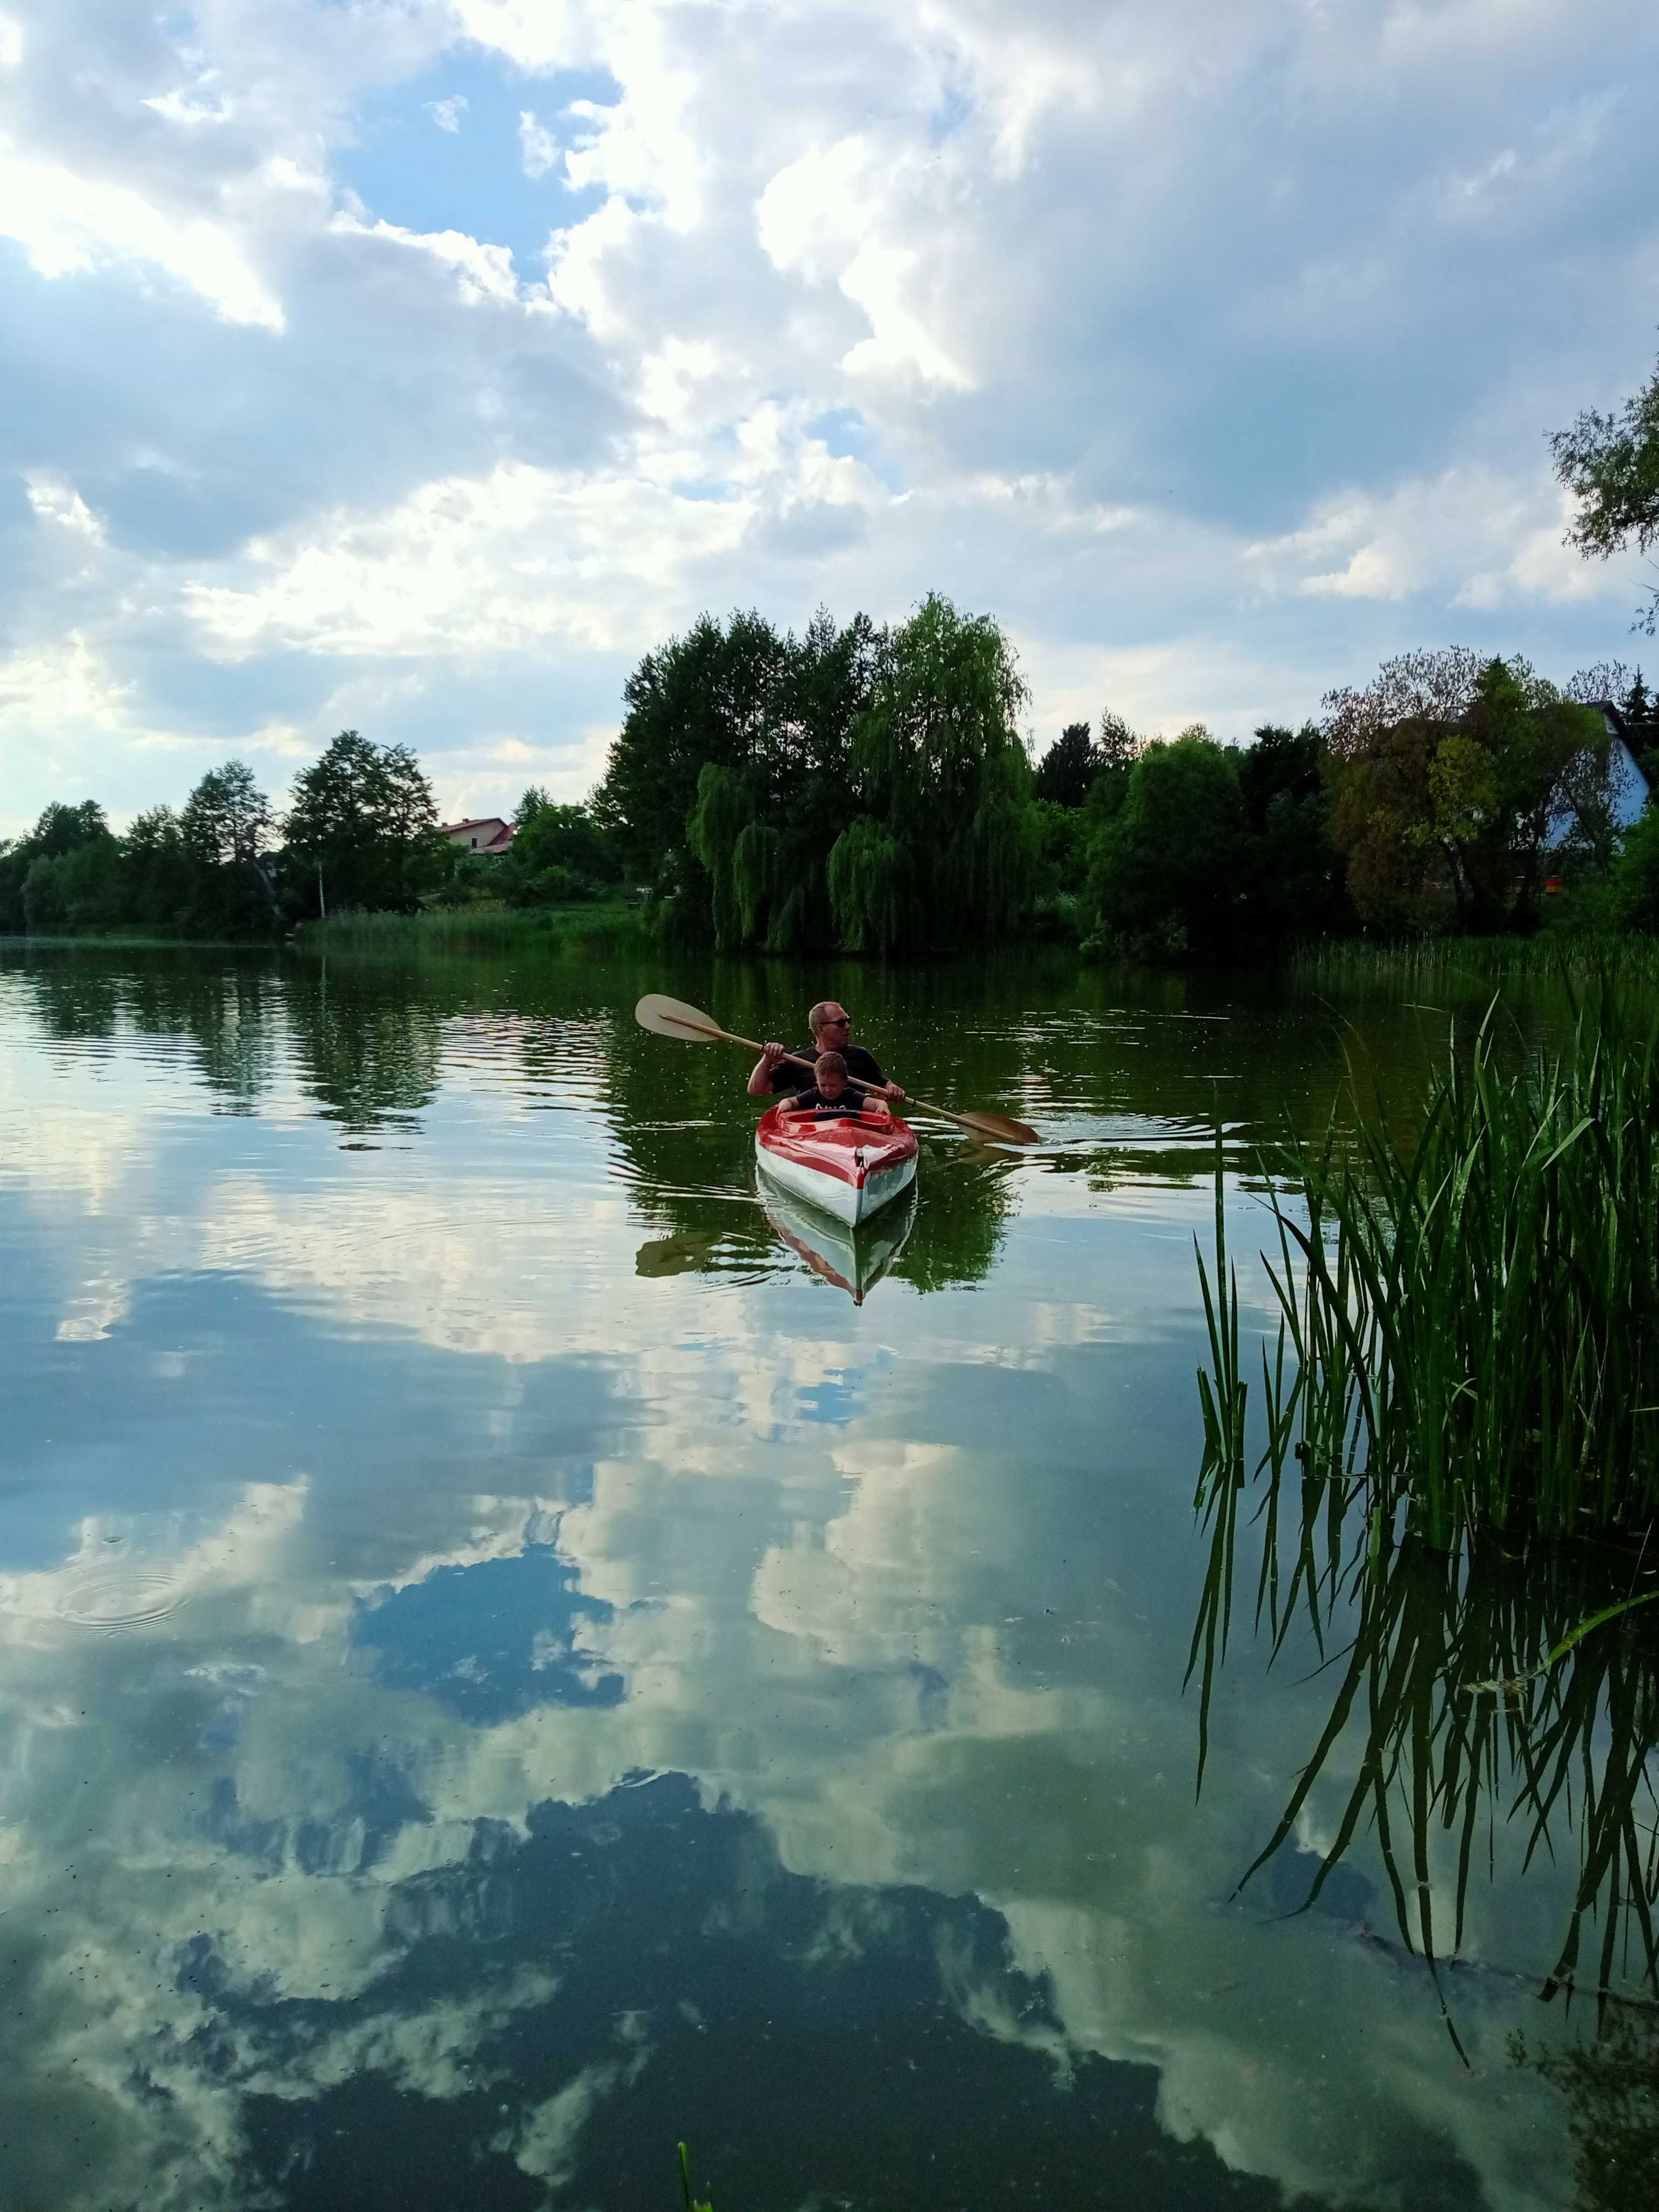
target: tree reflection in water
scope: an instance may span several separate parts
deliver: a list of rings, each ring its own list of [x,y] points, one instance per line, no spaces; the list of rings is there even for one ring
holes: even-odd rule
[[[1444,1971],[1462,1948],[1475,1875],[1518,1844],[1522,1870],[1574,1869],[1571,1903],[1553,1958],[1515,1964],[1544,1998],[1593,1993],[1605,2021],[1612,2000],[1659,1999],[1659,1950],[1653,1918],[1659,1878],[1652,1756],[1659,1741],[1659,1607],[1623,1611],[1583,1637],[1553,1664],[1540,1664],[1581,1623],[1650,1588],[1656,1562],[1633,1549],[1587,1542],[1523,1545],[1512,1552],[1492,1540],[1447,1554],[1394,1534],[1366,1513],[1361,1485],[1304,1458],[1300,1478],[1274,1472],[1270,1454],[1252,1483],[1241,1460],[1206,1462],[1198,1495],[1212,1544],[1188,1672],[1200,1677],[1200,1786],[1217,1674],[1226,1652],[1246,1516],[1260,1532],[1254,1622],[1279,1660],[1296,1631],[1308,1636],[1334,1683],[1329,1713],[1274,1830],[1242,1877],[1241,1888],[1292,1838],[1316,1789],[1345,1775],[1333,1837],[1298,1911],[1312,1906],[1358,1835],[1370,1831],[1390,1886],[1400,1937],[1432,1975],[1455,2041]],[[1435,1916],[1435,1881],[1449,1858],[1455,1868],[1449,1928]]]
[[[1574,2150],[1576,2186],[1573,2212],[1624,2212],[1659,2203],[1659,2021],[1649,2012],[1620,2007],[1611,2011],[1597,2039],[1534,2056],[1519,2036],[1510,2045],[1516,2063],[1531,2067],[1565,2094],[1570,2106],[1568,2127]]]

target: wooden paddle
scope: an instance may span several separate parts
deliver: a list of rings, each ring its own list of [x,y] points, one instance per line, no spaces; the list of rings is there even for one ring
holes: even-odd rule
[[[732,1042],[758,1054],[764,1048],[721,1028],[709,1015],[685,1003],[654,993],[642,997],[636,1005],[635,1019],[647,1030],[687,1041]],[[992,1140],[1007,1145],[1027,1145],[1040,1142],[1037,1132],[1015,1118],[987,1110],[958,1113],[908,1094],[903,1105],[943,1118]],[[787,1052],[782,1059],[812,1076],[816,1072],[813,1062]]]

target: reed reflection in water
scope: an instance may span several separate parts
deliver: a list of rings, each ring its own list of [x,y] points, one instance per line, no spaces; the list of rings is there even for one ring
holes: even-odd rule
[[[1388,1878],[1400,1940],[1431,1975],[1455,2043],[1454,1977],[1477,1968],[1465,1952],[1474,1880],[1551,1861],[1575,1869],[1571,1904],[1544,1956],[1480,1962],[1479,1971],[1534,1983],[1542,1999],[1590,1994],[1604,2021],[1609,2007],[1659,2000],[1654,1760],[1659,1728],[1659,1547],[1623,1529],[1594,1538],[1483,1525],[1465,1516],[1449,1545],[1432,1542],[1393,1462],[1378,1475],[1374,1432],[1353,1409],[1370,1381],[1340,1318],[1315,1340],[1315,1294],[1294,1282],[1289,1236],[1281,1244],[1281,1322],[1272,1359],[1261,1346],[1266,1442],[1253,1474],[1247,1473],[1245,1382],[1237,1279],[1229,1273],[1218,1195],[1216,1281],[1202,1272],[1212,1363],[1199,1377],[1206,1441],[1196,1502],[1211,1547],[1188,1665],[1200,1682],[1198,1775],[1201,1790],[1217,1682],[1233,1630],[1236,1589],[1254,1547],[1253,1627],[1279,1663],[1294,1645],[1332,1682],[1329,1711],[1274,1828],[1241,1877],[1240,1889],[1307,1829],[1316,1792],[1334,1790],[1337,1812],[1299,1911],[1314,1905],[1359,1837],[1371,1839]]]

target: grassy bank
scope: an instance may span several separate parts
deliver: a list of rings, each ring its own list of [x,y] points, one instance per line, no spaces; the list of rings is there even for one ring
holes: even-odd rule
[[[161,950],[190,952],[201,950],[266,952],[281,945],[283,938],[273,933],[232,937],[197,936],[141,930],[88,930],[72,933],[40,932],[0,933],[0,950],[76,949],[88,951],[128,950]]]
[[[410,915],[386,913],[349,913],[301,925],[296,940],[302,950],[403,957],[473,954],[596,957],[647,951],[655,941],[648,909],[618,903],[522,909],[482,906],[424,912]]]

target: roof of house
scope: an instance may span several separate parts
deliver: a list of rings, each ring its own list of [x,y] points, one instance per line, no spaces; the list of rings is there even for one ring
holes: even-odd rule
[[[515,825],[498,817],[469,818],[439,824],[440,834],[453,836],[476,830],[489,830],[493,833],[478,848],[482,850],[504,850],[512,843]]]

